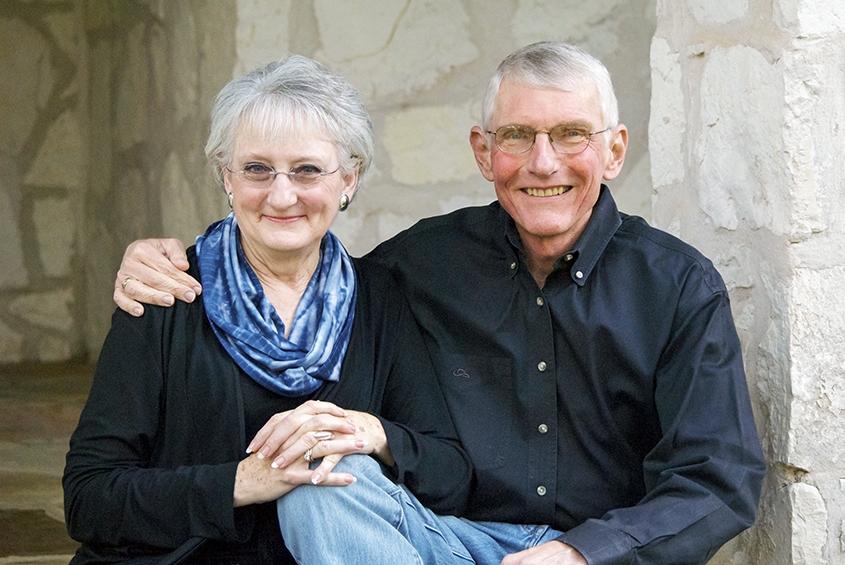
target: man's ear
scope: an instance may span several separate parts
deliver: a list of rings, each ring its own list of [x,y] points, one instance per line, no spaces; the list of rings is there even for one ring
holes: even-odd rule
[[[483,131],[480,126],[474,126],[471,130],[469,139],[475,158],[478,167],[484,178],[491,182],[493,181],[493,175],[490,143],[492,142],[491,136]]]
[[[625,124],[619,124],[614,130],[609,149],[610,153],[610,158],[603,174],[603,180],[614,180],[620,173],[623,166],[626,154],[628,142],[628,132]]]

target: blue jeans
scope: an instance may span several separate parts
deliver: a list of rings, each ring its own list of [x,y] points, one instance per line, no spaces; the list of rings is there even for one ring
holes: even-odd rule
[[[452,516],[439,516],[424,507],[415,496],[383,475],[377,462],[368,456],[352,455],[345,457],[334,470],[354,474],[358,482],[345,487],[300,486],[278,500],[277,509],[281,532],[286,545],[298,563],[310,564],[381,565],[498,564],[504,556],[557,538],[561,534],[547,526],[478,522]]]

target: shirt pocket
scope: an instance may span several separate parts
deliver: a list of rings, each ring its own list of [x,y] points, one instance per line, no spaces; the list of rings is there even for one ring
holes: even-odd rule
[[[512,419],[514,399],[514,388],[511,359],[504,357],[493,357],[453,354],[440,354],[438,361],[438,373],[445,398],[460,438],[474,465],[479,469],[503,467],[507,462],[507,456],[511,451],[511,441],[514,423]]]

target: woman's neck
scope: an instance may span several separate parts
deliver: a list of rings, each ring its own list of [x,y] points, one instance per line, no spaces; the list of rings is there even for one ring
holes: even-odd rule
[[[320,258],[320,247],[319,243],[312,248],[296,254],[263,252],[242,239],[241,243],[246,258],[261,284],[265,294],[285,324],[285,336],[289,335],[293,318],[301,297],[318,265]]]

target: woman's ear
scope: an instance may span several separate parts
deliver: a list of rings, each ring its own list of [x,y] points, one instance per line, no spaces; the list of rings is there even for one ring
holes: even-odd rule
[[[484,132],[480,126],[474,126],[471,130],[469,139],[475,158],[478,168],[486,180],[493,182],[493,177],[491,151],[490,143],[491,139],[490,135]]]

